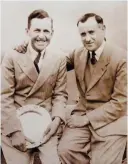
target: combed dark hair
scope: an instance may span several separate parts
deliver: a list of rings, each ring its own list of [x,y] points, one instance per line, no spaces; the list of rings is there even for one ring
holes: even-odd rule
[[[77,23],[77,27],[80,21],[81,22],[83,23],[87,21],[87,19],[89,19],[91,17],[95,17],[96,22],[99,24],[105,24],[103,22],[103,18],[98,15],[97,15],[94,13],[89,13],[85,14],[81,17],[80,18]]]
[[[31,20],[34,18],[38,18],[42,19],[50,16],[49,15],[46,11],[45,11],[41,9],[37,9],[39,10],[34,10],[28,17],[28,30],[30,28],[31,24]],[[53,24],[53,19],[52,22]]]

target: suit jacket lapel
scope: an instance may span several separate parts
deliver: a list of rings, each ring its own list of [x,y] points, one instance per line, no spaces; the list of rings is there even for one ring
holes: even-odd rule
[[[97,61],[96,66],[93,72],[89,87],[88,86],[87,91],[89,91],[100,79],[106,71],[107,69],[107,65],[109,64],[110,58],[109,60],[110,53],[109,49],[106,45],[103,52],[104,53],[102,53],[100,58],[98,62]]]
[[[54,55],[50,53],[47,51],[46,51],[44,59],[43,58],[42,63],[39,75],[38,76],[37,80],[33,87],[28,96],[30,96],[32,94],[42,86],[47,79],[51,74],[51,72],[52,72],[55,65],[54,63],[55,59]]]
[[[77,60],[76,63],[76,68],[75,68],[77,71],[76,70],[77,76],[79,79],[80,85],[83,91],[83,94],[85,92],[85,88],[86,88],[84,79],[85,75],[85,69],[88,57],[88,54],[86,49],[84,49],[81,54],[78,54],[78,58],[75,60]]]
[[[16,57],[16,61],[27,76],[35,83],[38,77],[38,74],[35,67],[33,62],[29,56],[28,52],[27,52],[24,54],[18,53]]]

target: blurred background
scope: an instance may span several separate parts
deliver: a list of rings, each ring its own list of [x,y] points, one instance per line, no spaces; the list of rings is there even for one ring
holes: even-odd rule
[[[68,53],[75,48],[82,46],[81,40],[78,31],[76,24],[79,17],[85,13],[90,12],[94,12],[102,16],[106,25],[106,38],[112,42],[116,43],[119,46],[127,50],[127,1],[2,1],[1,4],[1,55],[7,50],[20,44],[26,39],[25,29],[27,26],[27,17],[33,10],[42,8],[47,11],[54,21],[54,28],[55,32],[50,46],[59,49],[64,52]],[[75,76],[73,70],[68,73],[68,85],[69,99],[69,103],[75,102],[79,97],[77,89],[75,82]]]

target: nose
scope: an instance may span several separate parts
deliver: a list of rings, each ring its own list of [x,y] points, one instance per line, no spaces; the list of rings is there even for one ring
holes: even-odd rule
[[[38,37],[45,40],[46,38],[44,32],[40,32],[38,36],[40,36]]]
[[[87,34],[85,38],[85,39],[88,44],[91,40],[91,38],[89,34]]]

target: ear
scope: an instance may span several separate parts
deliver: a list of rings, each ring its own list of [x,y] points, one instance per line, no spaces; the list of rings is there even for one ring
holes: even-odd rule
[[[54,33],[54,29],[52,29],[52,37]]]
[[[30,32],[28,28],[25,28],[26,33],[29,37],[30,33]]]
[[[28,33],[28,28],[25,28],[25,32]]]
[[[28,28],[26,28],[26,34],[28,38],[31,37],[31,30]]]
[[[104,25],[103,24],[102,28],[105,32],[106,30],[106,26]]]
[[[51,37],[49,38],[52,38],[54,33],[54,32],[53,28],[51,32]]]

